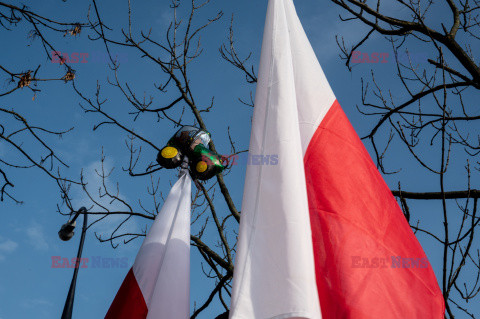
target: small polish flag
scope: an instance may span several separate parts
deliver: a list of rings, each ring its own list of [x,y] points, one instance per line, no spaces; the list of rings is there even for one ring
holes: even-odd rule
[[[184,170],[182,175],[172,188],[161,210],[150,229],[140,249],[133,266],[128,273],[115,298],[105,318],[110,319],[156,319],[160,318],[171,319],[189,319],[190,259],[190,225],[191,203],[191,177]]]

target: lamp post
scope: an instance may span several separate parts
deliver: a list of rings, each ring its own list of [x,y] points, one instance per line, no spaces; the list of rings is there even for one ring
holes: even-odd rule
[[[74,229],[76,225],[76,220],[80,214],[84,214],[84,218],[81,237],[73,276],[68,293],[61,319],[71,319],[72,317],[74,297],[77,277],[84,243],[87,226],[88,216],[86,207],[81,207],[76,213],[72,220],[70,220],[65,224],[63,225],[58,233],[61,240],[66,241],[70,240],[74,234]]]

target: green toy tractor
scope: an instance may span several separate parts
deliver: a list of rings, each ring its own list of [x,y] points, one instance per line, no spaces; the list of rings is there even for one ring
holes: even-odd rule
[[[188,159],[189,168],[192,178],[202,180],[207,180],[211,178],[215,175],[222,172],[227,167],[223,165],[224,158],[215,152],[209,149],[208,145],[211,139],[211,135],[208,131],[191,126],[182,126],[168,142],[166,146],[161,149],[157,157],[157,162],[163,167],[170,169],[178,167],[184,161],[185,155]]]

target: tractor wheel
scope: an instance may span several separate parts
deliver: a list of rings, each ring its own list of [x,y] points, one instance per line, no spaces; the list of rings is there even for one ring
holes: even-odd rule
[[[207,180],[211,178],[215,175],[216,171],[215,167],[210,161],[201,159],[193,162],[191,162],[190,167],[191,174],[194,179],[205,180]]]
[[[180,150],[175,147],[171,146],[166,146],[158,153],[157,157],[157,161],[161,166],[166,168],[168,169],[172,169],[177,167],[182,163],[183,159],[183,155]]]

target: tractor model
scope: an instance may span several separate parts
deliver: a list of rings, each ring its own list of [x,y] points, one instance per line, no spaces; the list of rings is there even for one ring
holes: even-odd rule
[[[184,162],[186,157],[188,160],[189,170],[192,178],[202,180],[208,180],[225,169],[223,157],[208,148],[208,145],[211,139],[211,135],[208,131],[191,126],[184,126],[176,132],[172,138],[168,141],[166,146],[161,149],[157,157],[157,162],[163,167],[170,169],[176,168]]]

